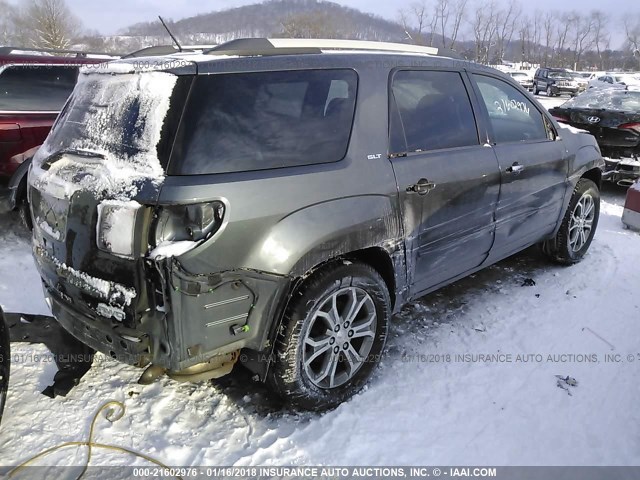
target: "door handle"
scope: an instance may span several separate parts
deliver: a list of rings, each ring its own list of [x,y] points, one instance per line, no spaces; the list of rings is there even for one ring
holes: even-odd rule
[[[429,193],[432,189],[436,187],[436,183],[429,182],[429,180],[422,178],[415,184],[409,186],[405,189],[409,193],[416,193],[421,196]]]
[[[517,175],[521,173],[524,169],[525,167],[517,162],[514,162],[511,166],[506,169],[507,174],[508,173],[512,173]]]

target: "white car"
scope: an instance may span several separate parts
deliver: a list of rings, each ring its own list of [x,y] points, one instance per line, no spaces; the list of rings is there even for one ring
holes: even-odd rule
[[[627,89],[628,86],[633,85],[640,85],[640,78],[634,74],[609,74],[611,73],[600,76],[589,82],[589,88],[606,88]]]
[[[512,77],[524,88],[530,91],[533,91],[533,75],[524,71],[509,71],[508,74]]]

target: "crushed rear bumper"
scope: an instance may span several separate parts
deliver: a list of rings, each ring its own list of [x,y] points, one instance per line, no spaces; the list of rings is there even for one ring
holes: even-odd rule
[[[290,284],[290,278],[256,271],[240,270],[205,275],[193,275],[181,269],[176,259],[165,259],[156,264],[150,261],[145,262],[145,277],[149,284],[145,287],[139,286],[131,305],[114,311],[100,310],[92,299],[100,295],[107,299],[117,298],[124,286],[89,276],[82,272],[76,272],[53,259],[42,249],[34,245],[34,256],[42,278],[46,298],[54,316],[62,326],[81,342],[121,362],[140,367],[152,364],[173,371],[181,371],[217,356],[244,348],[260,351],[268,347],[274,323],[282,306],[281,301]],[[96,291],[95,284],[105,286],[101,291]],[[120,318],[113,314],[120,311],[124,316]],[[154,276],[154,269],[160,274]]]

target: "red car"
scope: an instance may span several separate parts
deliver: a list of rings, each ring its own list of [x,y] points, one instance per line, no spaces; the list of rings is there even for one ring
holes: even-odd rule
[[[640,231],[640,179],[628,190],[624,209],[622,219],[622,221],[626,227],[639,231]]]
[[[17,50],[11,47],[0,47],[0,181],[8,180],[27,157],[24,153],[29,150],[40,145],[46,137],[60,110],[75,86],[80,66],[105,62],[109,57],[97,58],[88,56],[84,53],[72,51]]]

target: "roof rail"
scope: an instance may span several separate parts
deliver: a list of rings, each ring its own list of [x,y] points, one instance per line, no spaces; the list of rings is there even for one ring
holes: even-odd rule
[[[436,48],[416,45],[385,42],[355,40],[321,39],[260,38],[247,38],[233,40],[220,45],[205,52],[209,54],[234,55],[244,56],[322,53],[323,50],[356,50],[377,51],[439,55],[440,51]]]
[[[46,49],[42,48],[20,47],[0,46],[0,55],[7,55],[12,54],[23,55],[31,53],[65,54],[73,54],[79,57],[87,57],[91,55],[96,55],[114,57],[119,57],[119,54],[104,52],[93,52],[70,49]]]
[[[303,54],[319,54],[323,51],[316,46],[312,47],[278,47],[275,45],[276,41],[272,39],[262,38],[241,38],[224,43],[204,52],[205,54],[218,55],[231,55],[246,56],[263,55],[267,56],[272,55]]]
[[[179,49],[174,45],[162,45],[146,47],[123,56],[122,58],[129,58],[153,56],[159,56],[168,55],[174,53],[181,53]],[[208,51],[217,46],[215,45],[194,45],[192,46],[182,46],[182,53],[189,52]]]

